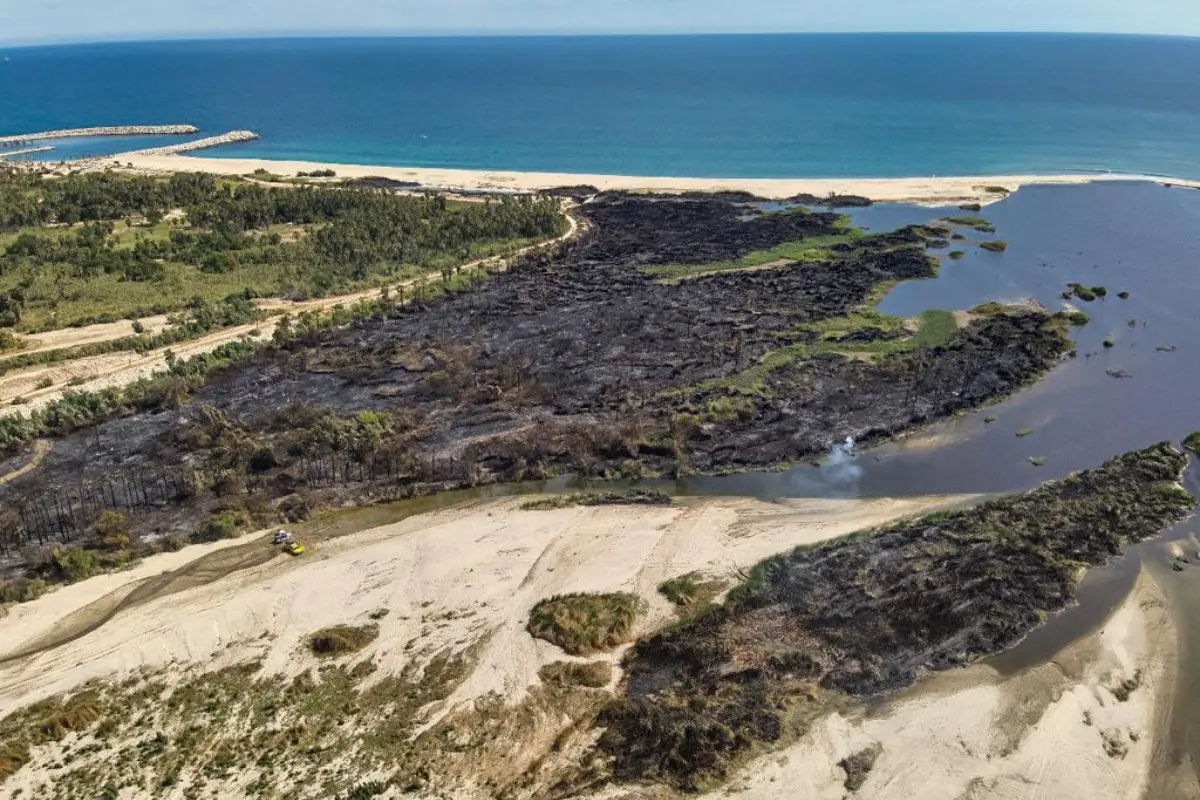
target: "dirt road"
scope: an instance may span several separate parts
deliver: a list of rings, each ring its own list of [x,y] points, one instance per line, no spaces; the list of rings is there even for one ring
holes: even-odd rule
[[[163,369],[167,352],[183,358],[210,351],[223,344],[247,337],[270,338],[281,316],[309,311],[327,311],[338,305],[347,306],[380,298],[384,286],[351,294],[298,302],[275,299],[260,300],[257,305],[269,316],[259,322],[220,330],[194,340],[138,354],[132,351],[106,354],[28,368],[0,377],[0,416],[23,412],[41,407],[58,398],[67,390],[90,391],[124,385]],[[39,342],[33,351],[105,341],[132,335],[131,322],[122,322],[47,333],[30,338]],[[466,270],[483,268],[493,272],[501,271],[514,261],[532,252],[557,246],[580,235],[584,226],[567,208],[568,231],[554,239],[522,248],[506,256],[494,256],[469,262],[459,267]],[[392,292],[442,280],[440,272],[386,286]],[[160,331],[165,322],[165,317],[148,318]],[[18,397],[24,402],[13,406]]]

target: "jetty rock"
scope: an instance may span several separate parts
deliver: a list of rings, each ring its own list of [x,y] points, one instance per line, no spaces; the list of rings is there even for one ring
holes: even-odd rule
[[[132,126],[117,126],[62,129],[0,137],[0,147],[18,146],[41,140],[69,138],[111,136],[160,135],[186,135],[198,133],[200,129],[192,125],[136,125]]]
[[[122,155],[155,156],[180,154],[219,146],[233,143],[256,140],[261,137],[258,133],[246,130],[238,130],[219,135],[177,144],[135,151],[127,154],[119,154],[114,157],[119,159]]]

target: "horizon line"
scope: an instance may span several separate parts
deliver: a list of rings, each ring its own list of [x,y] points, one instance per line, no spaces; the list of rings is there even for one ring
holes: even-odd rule
[[[144,36],[87,38],[0,40],[0,49],[27,49],[91,45],[224,42],[265,40],[288,41],[348,39],[379,40],[402,39],[456,39],[613,38],[687,38],[785,36],[1058,36],[1179,39],[1198,39],[1200,34],[1053,30],[872,30],[850,31],[839,30],[821,31],[632,31],[450,31],[405,32],[337,31],[320,32],[312,31],[257,31],[201,34],[148,34]]]

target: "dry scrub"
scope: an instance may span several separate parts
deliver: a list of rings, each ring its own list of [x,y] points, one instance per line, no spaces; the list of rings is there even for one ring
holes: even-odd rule
[[[539,672],[539,676],[543,683],[567,687],[578,686],[593,688],[603,688],[611,682],[613,673],[613,666],[607,661],[597,661],[584,663],[559,661],[543,666]]]
[[[639,600],[633,595],[622,593],[604,594],[577,594],[561,595],[539,602],[531,612],[528,628],[530,634],[559,646],[570,655],[585,656],[611,649],[631,639],[633,624],[639,608]]]
[[[1081,571],[1118,555],[1127,544],[1149,538],[1192,513],[1196,501],[1177,483],[1189,459],[1168,444],[1160,444],[1020,495],[995,500],[966,511],[935,514],[777,556],[760,563],[724,604],[638,644],[628,664],[626,695],[599,716],[600,748],[612,759],[614,777],[624,781],[659,780],[683,789],[696,789],[718,780],[758,745],[776,743],[804,732],[824,698],[882,693],[912,684],[920,670],[956,667],[1009,647],[1073,600]]]
[[[378,638],[379,630],[377,625],[354,626],[339,625],[320,630],[311,635],[308,641],[309,647],[314,654],[320,657],[336,657],[359,651]]]

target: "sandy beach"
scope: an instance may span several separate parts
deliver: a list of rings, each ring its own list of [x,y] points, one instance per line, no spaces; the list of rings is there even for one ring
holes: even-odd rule
[[[482,503],[422,515],[334,539],[309,538],[312,554],[299,559],[269,555],[270,545],[253,537],[154,556],[125,572],[94,578],[8,610],[5,640],[21,650],[54,637],[91,614],[101,614],[150,582],[161,588],[86,635],[0,666],[0,714],[91,681],[155,672],[183,680],[192,669],[211,670],[255,659],[265,673],[289,680],[318,664],[301,643],[316,628],[363,619],[374,609],[389,608],[370,654],[382,675],[448,651],[473,653],[473,668],[451,697],[423,710],[424,726],[497,701],[517,712],[538,701],[539,670],[563,654],[524,631],[529,609],[540,599],[565,591],[629,591],[641,597],[647,611],[636,626],[642,635],[671,621],[673,610],[655,589],[663,579],[695,571],[732,580],[756,560],[795,545],[823,540],[965,499],[931,497],[900,500],[800,500],[774,504],[744,499],[687,500],[669,508],[575,508],[525,512],[514,499]],[[789,796],[832,799],[847,796],[840,760],[877,744],[883,748],[865,783],[852,796],[863,798],[1138,798],[1144,791],[1173,678],[1177,634],[1158,583],[1146,574],[1100,630],[1064,650],[1052,662],[1006,677],[985,665],[936,674],[892,698],[883,709],[829,714],[796,744],[751,763],[713,797],[752,800]],[[36,795],[55,772],[38,756],[7,784]],[[562,710],[542,718],[537,736],[551,742],[565,724]],[[243,776],[209,786],[217,797],[244,797]],[[645,797],[609,788],[596,798]],[[209,573],[188,568],[202,558],[215,565]],[[603,657],[619,665],[621,649]],[[465,789],[455,797],[490,796]]]
[[[778,787],[787,787],[790,796],[827,800],[846,797],[845,773],[836,766],[840,760],[877,745],[882,749],[865,783],[851,796],[868,800],[985,800],[1089,798],[1133,800],[1144,796],[1151,779],[1151,766],[1173,688],[1177,635],[1160,585],[1144,571],[1132,592],[1100,629],[1066,648],[1050,662],[1004,677],[985,664],[934,675],[888,701],[886,708],[866,716],[830,714],[793,746],[749,765],[718,797],[728,800],[766,800],[780,796]]]
[[[174,155],[157,156],[132,153],[115,155],[95,162],[105,167],[114,165],[142,172],[205,172],[223,175],[246,175],[261,169],[276,175],[293,176],[300,172],[333,169],[339,178],[381,177],[399,181],[412,181],[428,187],[447,189],[534,191],[566,186],[589,185],[604,190],[675,192],[700,191],[746,191],[766,198],[785,198],[807,193],[821,198],[833,194],[848,194],[868,197],[879,202],[905,202],[928,205],[972,203],[988,204],[1003,199],[1007,193],[993,190],[999,186],[1010,192],[1031,184],[1076,184],[1104,180],[1149,180],[1162,182],[1168,179],[1141,176],[1115,175],[1016,175],[977,177],[848,178],[840,179],[690,178],[416,168],[237,158],[203,158]],[[1168,180],[1172,184],[1200,187],[1199,181]]]

